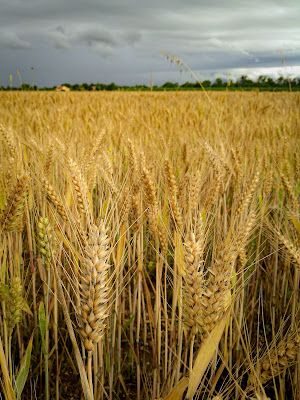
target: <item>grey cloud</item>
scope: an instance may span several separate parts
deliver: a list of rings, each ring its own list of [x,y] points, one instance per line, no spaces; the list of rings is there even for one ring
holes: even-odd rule
[[[132,45],[140,41],[142,37],[141,33],[136,31],[127,31],[123,33],[122,32],[121,37],[120,35],[122,41],[122,38],[125,42],[131,45]]]
[[[230,51],[236,53],[240,53],[247,56],[252,57],[248,51],[247,52],[240,43],[236,43],[222,40],[218,38],[214,37],[210,39],[206,42],[211,46],[212,49],[219,49],[223,51]]]
[[[65,35],[65,30],[63,26],[59,25],[60,26],[57,26],[55,30],[58,32],[59,32],[64,35]]]
[[[115,56],[117,53],[115,50],[109,47],[101,45],[102,44],[97,44],[93,46],[92,47],[92,51],[97,54],[105,58],[107,58]]]
[[[58,26],[55,30],[48,32],[46,36],[50,41],[55,48],[58,49],[66,50],[70,48],[71,46],[71,38],[70,38],[65,34],[65,30],[62,26]]]
[[[23,67],[25,52],[9,52],[9,49],[31,49],[26,54],[34,64],[43,66],[36,74],[38,79],[45,85],[51,82],[59,83],[61,79],[76,82],[85,80],[109,82],[113,81],[120,84],[135,83],[140,79],[148,82],[150,68],[157,72],[157,79],[169,79],[180,80],[178,70],[169,64],[160,54],[160,50],[165,50],[185,59],[191,68],[209,77],[221,71],[240,68],[281,67],[278,50],[282,51],[290,65],[300,65],[300,8],[298,0],[252,0],[231,0],[225,4],[223,0],[188,0],[184,2],[180,0],[169,1],[165,0],[109,0],[30,0],[0,0],[0,28],[6,35],[0,34],[0,85],[7,80],[7,71]],[[99,63],[101,63],[101,74],[99,77]],[[74,67],[80,65],[80,69]]]
[[[29,49],[31,48],[31,44],[27,41],[20,38],[16,33],[12,32],[7,32],[0,34],[0,42],[6,47],[12,49]]]
[[[76,37],[79,41],[84,41],[91,45],[94,43],[101,43],[110,46],[115,46],[117,43],[116,39],[114,38],[112,34],[107,31],[94,29],[90,29],[78,33]]]

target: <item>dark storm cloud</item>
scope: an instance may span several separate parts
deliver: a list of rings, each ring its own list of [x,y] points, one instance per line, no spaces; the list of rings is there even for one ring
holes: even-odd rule
[[[295,66],[300,65],[300,5],[298,0],[288,0],[284,2],[277,0],[230,0],[226,2],[219,0],[206,1],[202,0],[154,0],[150,1],[144,0],[58,0],[0,0],[0,84],[7,84],[8,74],[22,67],[28,58],[40,70],[36,72],[38,84],[42,85],[60,83],[66,75],[69,82],[94,81],[124,83],[140,83],[148,81],[150,68],[153,68],[153,78],[159,83],[166,77],[175,80],[185,79],[178,76],[178,70],[170,66],[160,54],[161,49],[181,57],[194,69],[210,77],[223,70],[225,75],[228,69],[248,68],[250,72],[255,68],[281,67],[281,52],[290,64]],[[85,63],[81,64],[83,53]]]

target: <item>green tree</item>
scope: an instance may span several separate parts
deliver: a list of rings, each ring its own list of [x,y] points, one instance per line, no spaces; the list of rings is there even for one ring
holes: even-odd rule
[[[236,86],[245,87],[252,87],[254,86],[254,82],[247,77],[247,75],[243,75],[237,80],[236,85]]]
[[[300,77],[296,78],[298,77],[294,78],[293,78],[290,83],[291,83],[291,86],[294,87],[300,87]]]
[[[81,90],[81,86],[79,84],[76,84],[72,85],[71,89],[74,91],[80,91]]]
[[[106,90],[113,91],[113,90],[117,90],[118,87],[117,86],[113,81],[112,83],[106,86]]]
[[[167,82],[161,87],[166,88],[174,89],[172,88],[178,88],[179,84],[178,86],[178,83]]]
[[[262,86],[263,87],[267,85],[267,77],[263,75],[260,75],[258,79],[259,86]]]
[[[26,83],[23,83],[20,87],[21,90],[27,91],[32,90],[32,86]]]
[[[215,82],[212,84],[212,87],[222,87],[224,86],[223,83],[222,79],[220,78],[216,78]]]
[[[84,83],[81,85],[83,89],[87,91],[91,90],[91,86],[89,84],[85,83]]]
[[[190,82],[186,82],[180,86],[183,88],[193,88],[194,87],[194,83]]]
[[[276,85],[279,86],[283,86],[284,83],[284,79],[281,75],[276,81]]]
[[[209,88],[211,85],[211,81],[209,80],[205,80],[202,82],[202,86],[205,88]]]

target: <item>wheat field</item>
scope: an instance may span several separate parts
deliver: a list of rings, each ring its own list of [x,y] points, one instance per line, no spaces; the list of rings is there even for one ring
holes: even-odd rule
[[[5,399],[162,399],[166,400],[193,399],[300,399],[299,314],[300,225],[299,204],[300,178],[300,95],[296,93],[220,92],[155,92],[41,93],[0,93],[0,300],[0,392]]]

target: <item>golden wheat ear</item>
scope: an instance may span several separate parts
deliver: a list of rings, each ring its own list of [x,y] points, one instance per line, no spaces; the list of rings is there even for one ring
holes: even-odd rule
[[[7,205],[2,215],[1,219],[3,230],[12,231],[22,231],[22,217],[24,209],[25,201],[27,194],[27,189],[29,177],[30,175],[26,174],[18,179],[18,182],[16,187],[12,192],[7,201]]]
[[[103,221],[101,221],[99,227],[91,223],[88,227],[86,245],[83,250],[83,260],[79,270],[80,293],[80,309],[77,310],[79,319],[80,327],[79,332],[85,347],[88,351],[92,351],[95,343],[99,342],[105,333],[109,311],[110,280],[108,275],[109,269],[108,259],[109,255],[109,249],[108,247],[109,241]]]
[[[300,330],[294,330],[294,331],[287,333],[283,339],[278,343],[273,345],[264,355],[259,361],[259,369],[258,374],[250,373],[248,382],[249,386],[255,382],[255,376],[258,376],[259,380],[264,384],[273,378],[281,374],[286,368],[295,363],[300,349]]]
[[[41,178],[40,180],[47,195],[48,200],[50,201],[57,210],[58,214],[62,217],[63,220],[67,222],[68,218],[66,213],[65,208],[62,202],[56,193],[54,188],[53,187],[48,181],[46,178]]]
[[[203,253],[201,240],[196,241],[195,235],[193,232],[189,234],[185,243],[185,269],[184,280],[183,303],[183,311],[184,321],[186,325],[191,331],[194,336],[198,331],[198,319],[201,308],[201,299],[203,295],[203,286],[204,282],[202,252]]]

